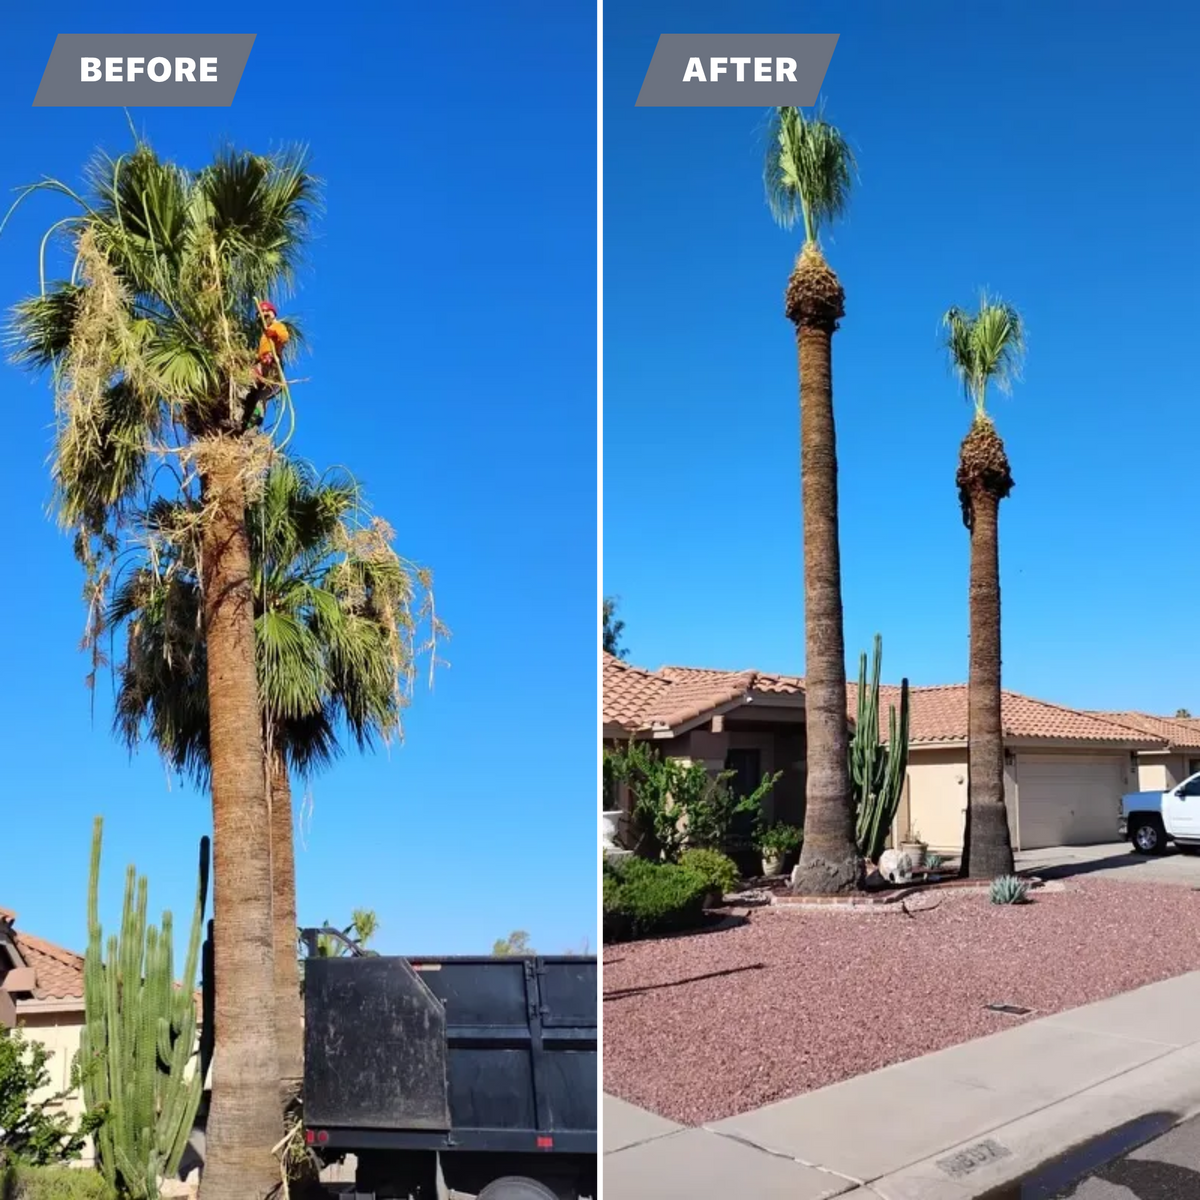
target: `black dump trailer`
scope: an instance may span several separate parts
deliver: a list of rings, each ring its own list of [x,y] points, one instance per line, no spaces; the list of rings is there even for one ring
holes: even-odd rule
[[[304,1120],[307,1144],[326,1163],[357,1156],[356,1189],[359,1196],[443,1200],[477,1196],[481,1200],[568,1200],[596,1196],[597,1114],[597,962],[595,956],[397,957],[355,953],[347,957],[308,957],[304,964],[305,1018]],[[305,936],[312,950],[320,931],[310,929]]]

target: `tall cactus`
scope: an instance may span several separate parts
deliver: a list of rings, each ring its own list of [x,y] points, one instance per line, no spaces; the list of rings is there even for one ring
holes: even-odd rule
[[[201,839],[198,888],[185,965],[178,987],[174,978],[172,916],[164,911],[160,929],[146,924],[147,882],[132,865],[127,870],[120,937],[110,936],[105,947],[99,916],[99,880],[103,818],[95,818],[88,895],[88,940],[84,971],[86,1025],[80,1036],[85,1104],[107,1114],[95,1137],[100,1168],[110,1187],[133,1200],[157,1200],[160,1179],[175,1174],[193,1124],[204,1081],[200,1070],[189,1069],[196,1047],[197,1018],[194,993],[208,883],[209,840]]]
[[[902,680],[899,719],[894,705],[889,705],[888,740],[886,745],[879,741],[879,694],[883,638],[875,636],[871,683],[867,686],[867,654],[860,654],[856,728],[849,747],[849,764],[853,797],[856,807],[856,839],[860,854],[874,863],[879,858],[902,797],[908,757],[909,727],[909,696],[907,679]]]

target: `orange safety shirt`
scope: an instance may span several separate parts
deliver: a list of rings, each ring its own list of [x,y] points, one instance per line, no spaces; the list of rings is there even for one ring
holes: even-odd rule
[[[269,355],[274,351],[275,358],[281,358],[283,348],[290,338],[290,334],[285,325],[277,320],[273,320],[266,328],[259,344],[258,353],[260,358]]]

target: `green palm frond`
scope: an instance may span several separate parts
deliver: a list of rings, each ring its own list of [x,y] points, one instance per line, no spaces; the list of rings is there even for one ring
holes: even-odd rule
[[[989,385],[994,383],[1001,391],[1010,392],[1013,384],[1019,378],[1025,351],[1025,332],[1023,318],[1014,306],[983,292],[977,312],[971,313],[954,305],[942,317],[946,348],[952,369],[961,381],[967,398],[974,404],[977,416],[986,414],[986,398]]]
[[[49,367],[68,352],[82,288],[65,281],[57,281],[43,294],[31,297],[14,305],[5,339],[13,362],[19,366],[41,369]]]
[[[238,431],[229,398],[235,385],[246,377],[261,330],[254,299],[290,288],[307,241],[319,197],[303,150],[264,156],[228,149],[197,173],[160,157],[146,141],[138,140],[130,152],[117,156],[98,155],[87,168],[82,194],[53,179],[22,190],[17,203],[42,189],[66,195],[76,203],[76,215],[53,223],[46,235],[67,236],[76,261],[69,281],[48,285],[13,309],[6,338],[13,360],[35,371],[54,366],[60,416],[53,466],[68,525],[84,520],[84,547],[104,528],[116,532],[146,490],[157,463],[163,458],[165,433],[177,426],[195,437]],[[110,419],[108,396],[116,389],[137,395],[138,424]],[[111,466],[117,459],[125,466],[113,480]],[[145,443],[140,449],[130,443],[140,435]]]
[[[319,476],[305,464],[279,457],[268,473],[261,494],[247,513],[256,606],[256,639],[259,680],[266,729],[292,769],[306,775],[330,763],[341,751],[337,731],[343,727],[361,749],[400,733],[415,630],[427,609],[428,573],[405,564],[388,546],[376,523],[363,526],[364,506],[358,483],[342,471]],[[145,551],[142,564],[121,577],[113,589],[107,620],[126,632],[125,655],[118,668],[117,730],[130,746],[148,738],[170,765],[203,784],[209,771],[206,666],[193,535],[197,507],[158,498],[139,515],[138,526]]]
[[[850,145],[839,130],[824,119],[822,108],[809,117],[793,105],[774,108],[769,123],[764,175],[767,203],[774,218],[783,228],[790,229],[803,221],[806,241],[817,244],[822,229],[845,214],[857,172],[856,160]]]

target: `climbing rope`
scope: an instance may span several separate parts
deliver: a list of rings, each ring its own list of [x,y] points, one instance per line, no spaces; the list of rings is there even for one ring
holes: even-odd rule
[[[287,446],[295,432],[295,410],[288,381],[279,355],[272,342],[270,352],[272,360],[278,373],[280,391],[284,398],[284,402],[277,420],[270,434],[273,441],[285,418],[290,422],[287,436],[278,444],[281,451]],[[255,297],[254,302],[264,333],[270,328],[267,318],[262,308],[260,299]]]

